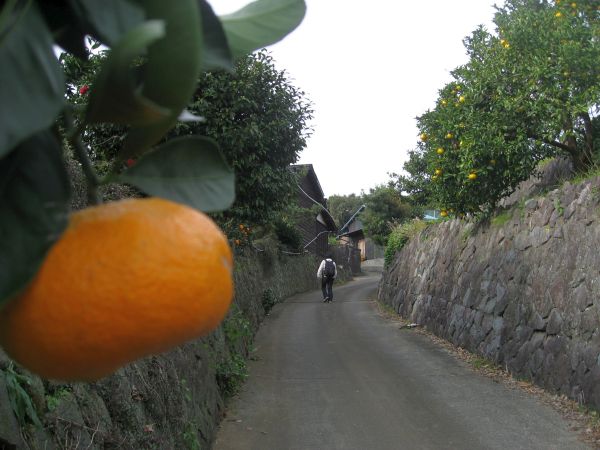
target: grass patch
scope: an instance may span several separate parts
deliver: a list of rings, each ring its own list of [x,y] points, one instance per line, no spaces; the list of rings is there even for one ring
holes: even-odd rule
[[[503,227],[506,223],[510,221],[512,217],[512,212],[507,210],[499,214],[498,214],[491,219],[491,224],[494,226],[499,227]]]
[[[579,184],[592,178],[600,176],[600,165],[597,164],[592,167],[586,171],[582,173],[576,174],[570,181],[571,184]]]
[[[473,231],[472,227],[467,227],[462,231],[461,235],[461,239],[463,246],[467,243],[468,239],[472,236],[472,231]]]
[[[216,380],[220,390],[223,394],[225,398],[229,398],[237,393],[248,376],[248,372],[246,360],[246,349],[250,347],[253,335],[250,321],[235,304],[230,313],[223,323],[222,326],[227,346],[227,350],[221,359],[216,365]]]
[[[478,370],[485,369],[491,369],[495,368],[495,365],[490,361],[484,358],[478,357],[473,357],[469,362],[474,368]]]
[[[564,213],[564,208],[561,203],[559,198],[555,198],[553,203],[554,205],[555,210],[558,212],[559,216],[562,216]]]
[[[198,434],[196,430],[197,426],[194,422],[187,422],[184,430],[182,436],[184,442],[187,450],[202,450],[202,447],[198,437]]]
[[[51,412],[55,410],[64,398],[65,398],[70,394],[70,390],[66,387],[58,387],[53,393],[45,395],[47,409]]]
[[[539,170],[543,169],[543,168],[556,159],[553,155],[552,157],[547,157],[539,161],[536,168]]]
[[[394,318],[399,315],[397,313],[392,306],[384,303],[378,300],[376,300],[378,309],[379,309],[380,313],[389,318]]]
[[[225,398],[229,398],[238,393],[242,385],[248,376],[248,371],[245,358],[238,353],[231,354],[217,365],[216,370],[216,378],[220,391],[224,394]]]
[[[427,227],[428,223],[420,219],[413,219],[415,220],[405,222],[394,227],[389,235],[384,254],[384,267],[388,267],[392,263],[397,252],[401,250],[411,238],[417,235]]]
[[[249,344],[252,338],[252,330],[250,322],[245,316],[243,312],[234,304],[230,313],[223,323],[223,329],[226,341],[231,351],[240,347],[240,345]]]

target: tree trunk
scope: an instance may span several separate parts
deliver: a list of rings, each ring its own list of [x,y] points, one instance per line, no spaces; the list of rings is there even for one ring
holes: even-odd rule
[[[593,163],[593,141],[591,137],[591,128],[588,131],[588,125],[583,113],[578,116],[584,121],[585,135],[583,144],[579,146],[575,136],[572,123],[569,120],[564,128],[567,133],[567,137],[564,143],[568,149],[567,150],[571,157],[575,174],[576,173],[584,173],[592,167]],[[591,122],[590,120],[589,125],[591,127]],[[589,118],[586,113],[587,118]]]

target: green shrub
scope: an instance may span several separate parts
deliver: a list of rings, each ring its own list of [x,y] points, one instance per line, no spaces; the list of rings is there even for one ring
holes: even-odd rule
[[[276,235],[281,244],[290,251],[300,251],[302,246],[302,236],[294,224],[290,221],[283,218],[280,218],[275,220],[273,224]]]
[[[274,292],[271,288],[268,288],[264,290],[262,298],[262,305],[264,309],[266,314],[268,314],[275,304],[279,302]]]
[[[418,219],[413,219],[415,220],[405,222],[394,227],[389,235],[384,255],[384,266],[387,267],[391,264],[397,252],[400,251],[409,240],[411,238],[419,233],[428,226],[425,221]]]
[[[226,341],[231,352],[236,352],[242,346],[251,343],[253,333],[250,321],[238,307],[235,304],[232,308],[231,312],[223,322],[223,329]]]
[[[237,353],[233,353],[218,364],[216,368],[216,379],[220,390],[227,398],[236,394],[247,377],[248,373],[246,361],[244,357]]]

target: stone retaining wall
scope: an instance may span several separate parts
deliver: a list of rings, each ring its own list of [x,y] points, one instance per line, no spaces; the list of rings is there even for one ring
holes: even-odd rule
[[[455,220],[431,226],[405,246],[385,273],[379,288],[379,299],[394,308],[398,313],[456,344],[493,360],[517,376],[533,380],[536,384],[600,409],[600,177],[575,185],[569,183],[540,197],[523,199],[485,225],[475,225]]]

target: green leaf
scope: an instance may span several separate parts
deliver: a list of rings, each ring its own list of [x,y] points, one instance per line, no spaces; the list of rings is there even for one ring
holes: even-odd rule
[[[68,222],[70,191],[69,181],[62,157],[62,150],[56,137],[51,131],[44,131],[36,134],[20,145],[10,154],[0,161],[0,246],[0,305],[22,290],[37,271],[49,249],[61,234]]]
[[[281,40],[301,23],[307,10],[304,0],[257,0],[236,12],[220,18],[226,33],[229,46],[234,57],[238,57],[277,42]]]
[[[189,205],[197,209],[208,212],[220,211],[226,209],[233,203],[235,196],[234,174],[224,161],[215,142],[207,138],[198,136],[188,136],[174,139],[161,146],[156,150],[147,154],[125,172],[117,176],[115,181],[135,185],[146,193]]]
[[[111,52],[93,85],[86,117],[87,123],[108,122],[126,125],[142,125],[155,123],[170,116],[170,111],[157,105],[140,94],[139,90],[135,85],[131,68],[135,59],[141,55],[149,46],[165,35],[165,24],[158,20],[151,20],[129,31]]]
[[[19,424],[24,424],[29,421],[39,428],[43,428],[36,411],[30,396],[22,386],[31,384],[30,379],[23,375],[16,373],[11,362],[5,372],[5,376],[7,392],[12,409],[17,418]]]
[[[202,57],[202,70],[206,71],[216,69],[233,70],[233,65],[232,58],[225,33],[222,25],[220,21],[213,11],[211,6],[204,0],[198,2],[202,20],[202,27],[204,43],[204,47]]]
[[[52,37],[37,7],[37,2],[28,2],[18,19],[9,29],[1,31],[0,48],[0,67],[2,71],[2,78],[0,85],[0,159],[29,136],[50,126],[63,107],[64,77],[52,48],[53,42]]]
[[[162,0],[139,0],[149,19],[163,20],[166,25],[166,35],[150,47],[143,75],[142,95],[159,105],[170,110],[170,116],[152,125],[135,127],[130,131],[120,155],[121,159],[141,154],[159,141],[175,124],[180,113],[186,106],[195,90],[201,62],[201,54],[203,43],[200,16],[196,0],[179,0],[173,3]]]
[[[70,2],[74,9],[77,10],[79,16],[89,24],[90,34],[109,46],[112,47],[118,43],[122,37],[126,34],[133,28],[144,22],[145,17],[143,9],[132,2],[127,0],[105,0],[101,2],[94,0],[71,0]]]

